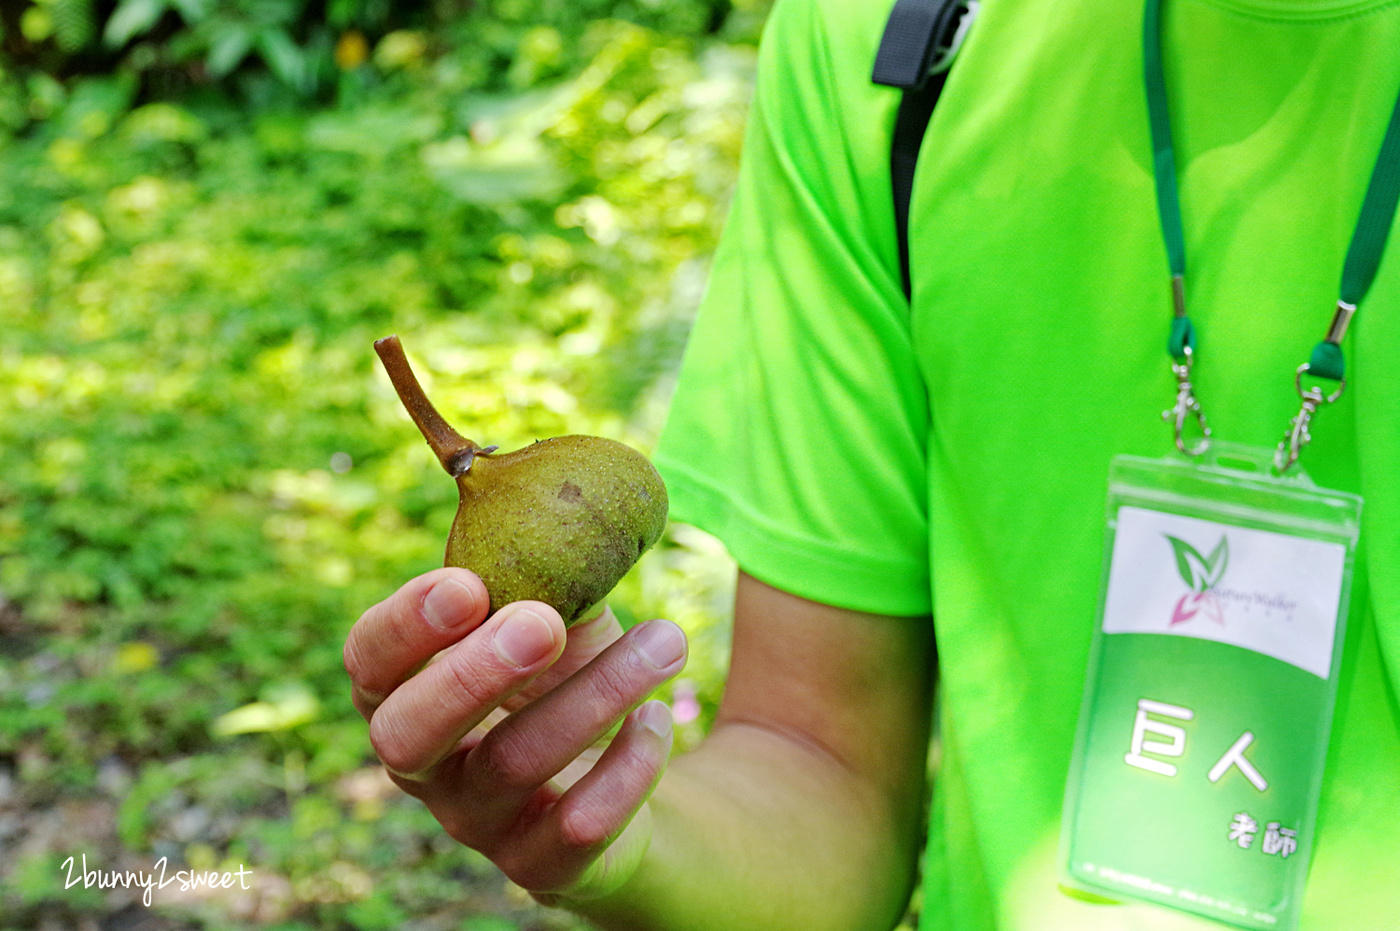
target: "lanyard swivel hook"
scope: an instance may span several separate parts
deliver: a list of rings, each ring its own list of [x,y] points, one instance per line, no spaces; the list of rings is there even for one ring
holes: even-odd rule
[[[1302,377],[1310,370],[1310,365],[1305,363],[1298,367],[1295,376],[1295,388],[1301,400],[1300,410],[1290,422],[1290,426],[1276,452],[1274,462],[1275,470],[1279,473],[1285,472],[1300,458],[1303,448],[1311,442],[1310,423],[1313,417],[1321,407],[1335,403],[1343,394],[1346,383],[1344,378],[1340,379],[1338,387],[1329,395],[1325,395],[1320,387],[1315,386],[1305,390],[1302,385]]]
[[[1182,361],[1172,361],[1172,371],[1177,381],[1177,395],[1173,407],[1163,412],[1163,420],[1173,425],[1175,445],[1180,452],[1187,456],[1196,457],[1205,453],[1208,448],[1211,432],[1199,401],[1195,396],[1190,374],[1193,363],[1193,351],[1188,344],[1182,347]],[[1193,417],[1201,435],[1201,439],[1188,448],[1185,438],[1187,423]]]

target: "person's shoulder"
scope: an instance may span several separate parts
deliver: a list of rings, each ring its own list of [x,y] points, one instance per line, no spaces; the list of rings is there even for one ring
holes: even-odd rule
[[[842,34],[849,34],[853,31],[868,32],[873,26],[877,39],[894,5],[894,0],[879,0],[873,3],[856,0],[776,0],[773,7],[773,15],[812,17]]]
[[[776,0],[765,27],[763,40],[770,55],[806,61],[844,77],[849,72],[867,79],[894,0],[882,0],[872,3],[855,0]]]

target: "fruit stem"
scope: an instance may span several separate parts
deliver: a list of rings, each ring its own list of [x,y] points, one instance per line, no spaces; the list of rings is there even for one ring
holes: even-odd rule
[[[426,395],[411,368],[396,334],[375,341],[374,346],[402,403],[446,471],[454,477],[468,472],[477,453],[489,453],[497,447],[481,448],[474,441],[464,438],[439,414]]]

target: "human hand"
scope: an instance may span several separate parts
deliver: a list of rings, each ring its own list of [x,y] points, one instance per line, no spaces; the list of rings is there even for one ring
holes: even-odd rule
[[[565,631],[558,612],[542,602],[524,601],[506,605],[488,618],[489,596],[481,580],[467,569],[443,568],[419,576],[364,613],[348,635],[344,655],[355,706],[369,723],[371,743],[397,785],[423,802],[454,839],[487,855],[513,881],[550,904],[596,897],[621,885],[633,873],[650,839],[650,817],[645,802],[665,767],[672,740],[670,711],[662,702],[641,700],[684,666],[685,636],[671,621],[651,620],[624,633],[610,609]]]

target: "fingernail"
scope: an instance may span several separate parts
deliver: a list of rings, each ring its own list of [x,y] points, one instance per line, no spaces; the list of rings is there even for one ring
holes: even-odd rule
[[[504,621],[495,634],[494,645],[498,657],[508,664],[518,667],[527,667],[544,658],[554,647],[554,631],[544,618],[529,609],[520,608]]]
[[[670,709],[665,703],[658,700],[653,700],[642,705],[638,713],[638,721],[643,727],[664,739],[669,738],[672,728],[672,715]]]
[[[477,598],[475,593],[469,586],[457,579],[449,577],[436,582],[426,595],[423,602],[422,610],[429,623],[442,630],[453,630],[461,626],[477,614]]]
[[[685,654],[685,638],[683,632],[674,623],[664,620],[653,620],[643,626],[636,639],[636,650],[649,663],[660,670],[675,663]]]

